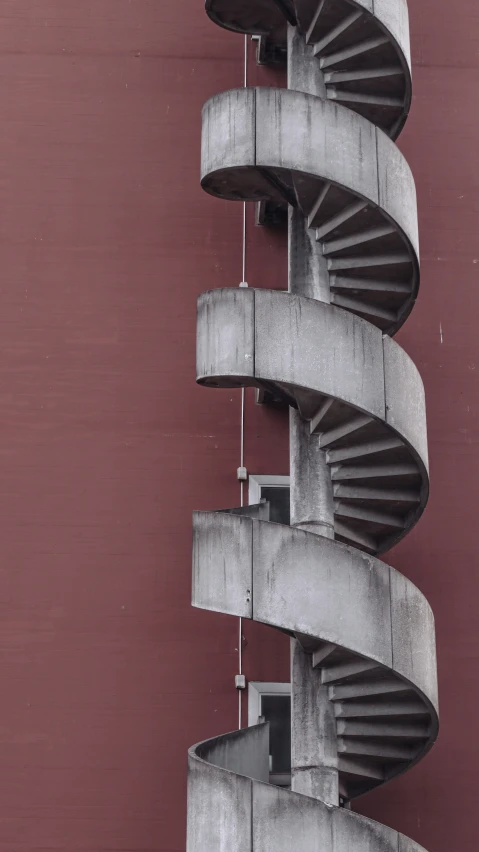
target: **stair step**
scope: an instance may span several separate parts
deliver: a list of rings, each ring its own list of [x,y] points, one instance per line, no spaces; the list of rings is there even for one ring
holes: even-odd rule
[[[321,69],[326,69],[343,62],[347,62],[358,56],[361,56],[382,46],[388,44],[389,39],[385,36],[378,36],[372,38],[366,39],[353,45],[321,58],[320,63]]]
[[[331,303],[337,306],[372,317],[385,320],[394,323],[397,319],[397,311],[387,308],[373,302],[367,302],[357,298],[333,293],[331,299]]]
[[[345,719],[337,719],[337,732],[338,736],[347,737],[361,737],[388,740],[400,740],[423,741],[429,738],[429,727],[425,724],[402,722],[377,723],[365,721],[360,721]]]
[[[333,290],[346,291],[355,290],[375,292],[387,292],[395,294],[410,294],[412,291],[412,285],[406,282],[382,281],[375,279],[361,279],[341,277],[334,274],[330,276],[330,288]]]
[[[377,662],[363,659],[359,659],[341,663],[324,668],[322,672],[322,684],[328,684],[339,683],[341,681],[360,676],[366,673],[370,673],[381,668]]]
[[[343,740],[340,736],[337,742],[338,754],[346,755],[356,757],[368,757],[379,760],[398,760],[409,761],[414,759],[417,755],[417,747],[392,743],[369,741],[366,739],[360,739],[356,741],[348,738]]]
[[[305,37],[306,43],[309,44],[313,43],[317,40],[316,33],[323,9],[325,5],[326,0],[319,0],[317,8],[315,12],[308,30]]]
[[[375,255],[333,258],[328,258],[328,270],[332,271],[336,270],[345,269],[375,268],[402,265],[411,263],[411,258],[407,252],[394,253],[383,255]]]
[[[321,54],[322,51],[327,47],[331,45],[363,16],[363,10],[355,10],[334,27],[321,39],[314,45],[313,51],[315,55]]]
[[[326,85],[340,83],[357,82],[378,79],[378,80],[396,76],[402,76],[404,73],[400,65],[387,67],[359,69],[353,69],[345,71],[336,71],[326,72],[324,76],[324,81]]]
[[[321,405],[315,415],[311,418],[310,425],[310,429],[311,435],[319,431],[319,427],[321,422],[332,407],[335,401],[333,397],[327,397]]]
[[[339,426],[324,432],[320,434],[320,447],[324,448],[338,440],[352,434],[367,425],[373,422],[373,419],[366,415],[359,415],[344,423]]]
[[[333,481],[338,481],[352,479],[383,478],[389,478],[398,476],[417,475],[418,470],[415,464],[407,463],[399,463],[397,464],[371,465],[358,466],[354,465],[339,465],[336,469],[333,465],[332,472],[332,477]]]
[[[364,104],[374,106],[394,108],[403,108],[404,103],[402,98],[382,95],[375,95],[367,93],[354,92],[335,86],[327,86],[327,94],[329,99],[343,102]]]
[[[372,760],[362,759],[356,759],[339,755],[338,758],[338,769],[340,773],[344,773],[362,778],[367,778],[382,781],[385,777],[384,771],[381,765]]]
[[[368,244],[382,238],[396,233],[396,229],[391,224],[385,224],[373,228],[369,228],[359,232],[347,235],[347,236],[323,243],[323,255],[327,257],[335,252],[361,245]]]
[[[378,548],[377,540],[372,536],[362,531],[350,527],[342,521],[335,520],[334,527],[336,536],[342,538],[356,546],[363,548],[372,553],[376,552]]]
[[[428,713],[425,705],[418,701],[393,701],[385,703],[381,702],[346,701],[335,703],[334,707],[336,717],[349,718],[361,718],[378,719],[392,717],[397,717],[402,718],[407,717],[420,719],[426,717]]]
[[[328,464],[335,464],[342,461],[361,458],[370,455],[390,450],[403,448],[404,444],[401,440],[393,435],[383,438],[376,440],[339,448],[328,450],[327,454]]]
[[[392,529],[404,529],[404,518],[393,515],[366,507],[352,506],[335,500],[334,511],[335,517],[359,520],[369,523],[377,524]]]
[[[308,217],[308,227],[314,227],[317,218],[319,214],[321,208],[331,188],[331,183],[326,183],[322,188],[314,205]]]
[[[312,667],[315,668],[323,665],[326,660],[332,656],[333,652],[337,650],[337,646],[332,643],[327,643],[312,653]]]
[[[379,680],[355,682],[331,686],[329,690],[329,697],[331,701],[348,700],[358,698],[365,698],[375,696],[389,695],[398,693],[402,694],[411,690],[403,681],[393,678]]]
[[[356,215],[367,208],[369,204],[362,200],[358,200],[344,208],[343,210],[320,225],[316,229],[316,240],[319,241],[337,228],[340,227]],[[308,227],[312,227],[314,224],[314,219],[312,215],[308,219]]]
[[[340,484],[333,484],[333,495],[338,498],[357,501],[371,500],[382,502],[393,502],[418,503],[420,500],[420,494],[414,491],[403,489],[392,489],[370,488],[363,486],[355,486]]]

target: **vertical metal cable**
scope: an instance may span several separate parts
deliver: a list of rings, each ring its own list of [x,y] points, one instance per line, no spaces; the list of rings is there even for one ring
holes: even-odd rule
[[[241,410],[240,443],[240,467],[244,468],[244,444],[245,422],[245,389],[241,388]],[[242,285],[245,286],[246,280],[246,201],[243,204],[243,232],[242,255]],[[246,89],[248,82],[248,36],[244,35],[244,86]],[[238,666],[238,673],[242,675],[242,619],[240,616],[239,621],[238,654],[239,661]],[[238,688],[238,728],[242,729],[242,690]],[[240,480],[240,506],[244,507],[244,482]]]

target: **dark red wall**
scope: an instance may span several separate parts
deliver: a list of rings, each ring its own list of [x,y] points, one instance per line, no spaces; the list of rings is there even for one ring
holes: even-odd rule
[[[237,620],[190,609],[191,509],[238,505],[240,394],[195,387],[195,300],[208,287],[235,286],[241,279],[241,206],[211,199],[199,189],[200,108],[211,93],[242,84],[242,39],[217,29],[206,17],[200,0],[0,0],[0,488],[2,533],[0,551],[0,852],[101,852],[180,852],[184,850],[186,749],[191,743],[236,726]],[[415,173],[419,197],[423,269],[422,297],[399,339],[420,367],[427,389],[431,446],[432,498],[424,519],[390,560],[424,589],[437,613],[443,730],[439,745],[420,767],[362,803],[364,810],[413,836],[433,852],[476,852],[475,807],[479,741],[474,711],[479,697],[479,626],[476,614],[479,585],[476,524],[479,421],[477,149],[479,145],[478,76],[479,15],[476,1],[410,0],[416,101],[401,143]],[[248,392],[246,419],[246,465],[254,473],[287,473],[287,416],[256,406]],[[283,287],[286,280],[285,237],[255,227],[249,217],[247,278],[251,286]],[[273,631],[246,624],[245,669],[250,679],[287,679],[287,640]],[[251,66],[251,82],[274,83],[275,75]]]

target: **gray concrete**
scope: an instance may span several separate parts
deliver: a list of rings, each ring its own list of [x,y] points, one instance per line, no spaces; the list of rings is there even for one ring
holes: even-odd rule
[[[254,525],[253,552],[253,618],[264,623],[278,626],[293,632],[338,645],[387,666],[392,665],[389,577],[388,567],[378,560],[338,542],[297,529],[278,525],[258,523]]]
[[[197,758],[193,750],[190,750],[188,765],[187,851],[188,852],[229,852],[233,849],[237,852],[251,852],[252,812],[252,781],[248,778],[215,767]]]
[[[434,623],[430,607],[423,595],[410,581],[377,559],[339,542],[286,526],[253,520],[242,516],[197,511],[194,517],[195,555],[194,575],[195,579],[194,604],[202,608],[246,617],[321,641],[331,643],[369,660],[373,660],[405,679],[433,706],[437,706]],[[245,606],[245,597],[249,589],[252,602]]]
[[[220,290],[214,290],[204,293],[198,298],[197,315],[197,378],[213,377],[217,375],[244,378],[254,378],[254,291],[246,288],[229,288]],[[236,385],[233,379],[231,386]]]
[[[239,32],[277,34],[286,19],[280,5],[272,0],[261,0],[260,4],[253,3],[249,0],[206,0],[206,10],[211,19],[221,26]],[[409,69],[411,65],[410,54],[409,24],[407,4],[406,0],[373,0],[359,0],[355,0],[355,6],[364,8],[367,13],[374,14],[374,18],[389,35],[392,42],[398,46],[398,58],[405,67]],[[318,5],[317,0],[292,0],[292,5],[296,14],[301,32],[307,32]]]
[[[333,846],[334,852],[397,852],[400,835],[395,831],[372,820],[367,819],[351,811],[337,808],[333,813],[332,819],[333,829]]]
[[[256,94],[254,89],[233,89],[226,93],[221,93],[213,96],[204,104],[202,112],[202,162],[207,165],[208,171],[231,168],[248,162],[254,162],[255,154],[255,108]]]
[[[323,74],[318,59],[314,54],[312,45],[307,45],[303,36],[296,26],[288,25],[287,32],[288,47],[287,60],[287,73],[288,89],[319,96],[324,99],[327,97]]]
[[[428,698],[436,709],[438,708],[437,673],[434,614],[430,606],[423,594],[400,573],[391,567],[390,572],[393,657],[393,668],[408,680],[416,684]]]
[[[394,334],[413,305],[419,281],[417,212],[414,180],[405,159],[387,135],[354,110],[362,111],[395,139],[404,122],[411,99],[407,0],[359,0],[325,9],[314,0],[206,0],[207,13],[219,24],[237,31],[263,33],[273,45],[288,43],[288,89],[238,89],[212,97],[203,109],[202,185],[212,195],[233,200],[270,201],[280,211],[288,205],[288,291],[220,290],[203,294],[198,303],[197,379],[202,383],[218,387],[257,386],[290,403],[291,527],[263,521],[261,507],[227,513],[194,513],[193,605],[251,619],[287,631],[292,637],[292,793],[261,783],[268,780],[268,730],[264,726],[219,737],[190,749],[188,852],[378,852],[422,852],[421,847],[392,830],[339,807],[339,795],[352,799],[399,774],[426,754],[437,734],[437,682],[433,615],[423,595],[408,579],[367,553],[377,553],[399,540],[419,517],[428,494],[424,390],[418,372],[405,352],[382,333]],[[356,58],[373,49],[370,81],[357,74]],[[402,71],[385,77],[381,64],[391,66],[391,46]],[[342,51],[338,33],[348,32],[348,48]],[[365,20],[373,41],[362,44]],[[375,289],[357,282],[374,277]],[[390,97],[389,110],[380,110],[386,94]]]
[[[195,512],[193,516],[193,558],[192,605],[224,613],[231,613],[232,609],[236,615],[247,618],[252,618],[252,524],[245,516],[220,513]]]
[[[376,128],[366,120],[347,109],[302,92],[271,88],[257,88],[256,96],[256,165],[266,167],[281,168],[315,176],[342,185],[354,194],[378,203],[378,167],[376,153]]]
[[[411,69],[409,17],[407,0],[355,0],[357,5],[362,5],[367,9],[374,12],[374,16],[391,35],[403,55],[403,59],[410,73]],[[373,1],[373,10],[369,7]]]
[[[374,326],[339,308],[280,291],[255,290],[255,376],[270,381],[288,384],[298,389],[297,397],[302,415],[311,418],[319,406],[318,393],[337,398],[383,420],[385,412],[382,334]]]
[[[291,639],[291,708],[292,728],[291,751],[291,787],[293,791],[320,800],[328,805],[339,805],[338,755],[334,706],[329,700],[328,687],[322,683],[321,670],[312,668],[311,657],[305,653],[297,639]]]
[[[257,384],[266,381],[289,386],[289,391],[297,396],[303,416],[313,417],[321,403],[321,395],[330,396],[385,422],[410,445],[427,470],[427,434],[422,380],[408,355],[395,343],[370,324],[340,308],[280,291],[241,289],[212,290],[200,296],[197,331],[198,350],[197,381],[214,380],[222,387],[235,386],[235,379],[243,379],[242,384]]]
[[[384,209],[395,223],[407,234],[417,256],[419,258],[419,245],[416,190],[414,178],[407,162],[397,146],[385,134],[378,131],[377,136],[378,152],[377,156],[378,170],[379,206]],[[401,193],[397,192],[398,187],[401,187]]]
[[[314,229],[308,228],[304,213],[298,208],[290,207],[288,209],[288,270],[289,290],[299,295],[328,303],[331,301],[330,286],[330,278],[327,259],[323,254],[321,243],[316,240]]]
[[[385,336],[383,340],[386,402],[386,422],[404,437],[414,447],[426,468],[428,470],[428,453],[426,419],[425,395],[423,382],[416,367],[408,355],[396,342]]]
[[[393,830],[348,810],[330,807],[312,798],[240,776],[210,764],[198,757],[194,746],[189,755],[187,852],[285,852],[297,849],[301,852],[425,852],[420,845]]]
[[[301,417],[314,422],[325,401],[337,401],[337,407],[329,413],[329,430],[364,413],[377,423],[372,441],[358,437],[353,430],[348,441],[351,447],[340,452],[328,445],[326,457],[320,453],[322,421],[313,437],[299,441],[297,436],[307,428],[292,416],[291,453],[293,523],[324,525],[323,534],[330,523],[330,517],[322,514],[328,503],[329,481],[323,477],[325,459],[335,482],[347,483],[348,479],[373,477],[383,461],[379,449],[396,449],[396,454],[381,472],[383,489],[397,488],[397,468],[415,479],[407,486],[416,502],[409,513],[393,503],[392,511],[396,516],[390,529],[375,537],[375,523],[391,518],[390,498],[386,495],[384,506],[377,511],[365,510],[360,515],[336,501],[334,507],[336,535],[377,555],[403,537],[420,516],[428,498],[427,439],[423,385],[415,367],[404,351],[371,324],[338,307],[285,292],[236,288],[212,291],[201,296],[198,320],[198,382],[221,387],[249,386],[264,387],[296,404]],[[362,525],[354,533],[348,525],[350,516]],[[373,454],[370,470],[364,465]],[[304,472],[295,484],[304,463]]]
[[[354,197],[363,198],[379,206],[404,234],[413,254],[417,249],[417,209],[414,182],[408,165],[400,151],[385,134],[368,121],[345,107],[302,92],[271,88],[228,90],[208,100],[203,109],[202,152],[202,186],[208,191],[223,198],[251,200],[270,197],[271,191],[258,175],[257,168],[279,169],[332,182],[345,188]]]
[[[325,806],[311,798],[281,789],[260,784],[253,784],[253,846],[254,852],[309,852],[333,852],[332,825],[332,811]]]
[[[333,539],[334,535],[334,502],[330,470],[327,464],[326,452],[320,449],[320,440],[318,435],[311,435],[309,422],[303,419],[297,411],[290,409],[290,497],[291,525]]]
[[[211,764],[239,775],[243,775],[249,778],[268,783],[269,779],[269,725],[263,723],[258,725],[241,729],[228,734],[219,736],[200,744],[196,748],[197,756]]]

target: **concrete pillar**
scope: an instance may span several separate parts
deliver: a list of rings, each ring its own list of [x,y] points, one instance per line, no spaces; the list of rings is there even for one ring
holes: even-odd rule
[[[288,88],[326,98],[326,89],[323,76],[318,58],[314,55],[312,46],[306,44],[303,36],[298,32],[298,28],[288,24],[288,57],[287,64]]]
[[[291,639],[291,672],[292,694],[291,714],[292,718],[292,779],[291,786],[293,791],[318,799],[330,805],[339,805],[336,734],[336,722],[332,706],[327,693],[327,686],[321,685],[321,669],[312,669],[310,656],[305,654],[300,644],[296,639]]]
[[[289,290],[300,295],[329,303],[330,299],[329,279],[326,260],[323,256],[321,244],[316,241],[314,229],[308,229],[304,214],[297,208],[289,207],[288,244]],[[307,45],[295,26],[288,25],[288,88],[326,98],[326,91],[318,59],[314,56],[312,47]]]
[[[290,479],[291,525],[334,539],[333,496],[331,478],[324,451],[320,449],[318,436],[310,434],[310,423],[304,420],[295,409],[290,409]]]
[[[335,718],[326,687],[321,684],[321,670],[312,668],[310,656],[305,654],[299,642],[293,639],[291,646],[292,720],[292,790],[321,800],[331,805],[338,805],[339,801]],[[324,452],[320,449],[318,436],[311,436],[309,424],[294,410],[290,408],[291,525],[334,539],[332,483]],[[289,292],[330,303],[330,294],[327,264],[313,230],[308,229],[302,210],[290,207],[288,222],[288,284]],[[288,25],[288,88],[326,97],[323,76],[317,59],[296,28]]]

